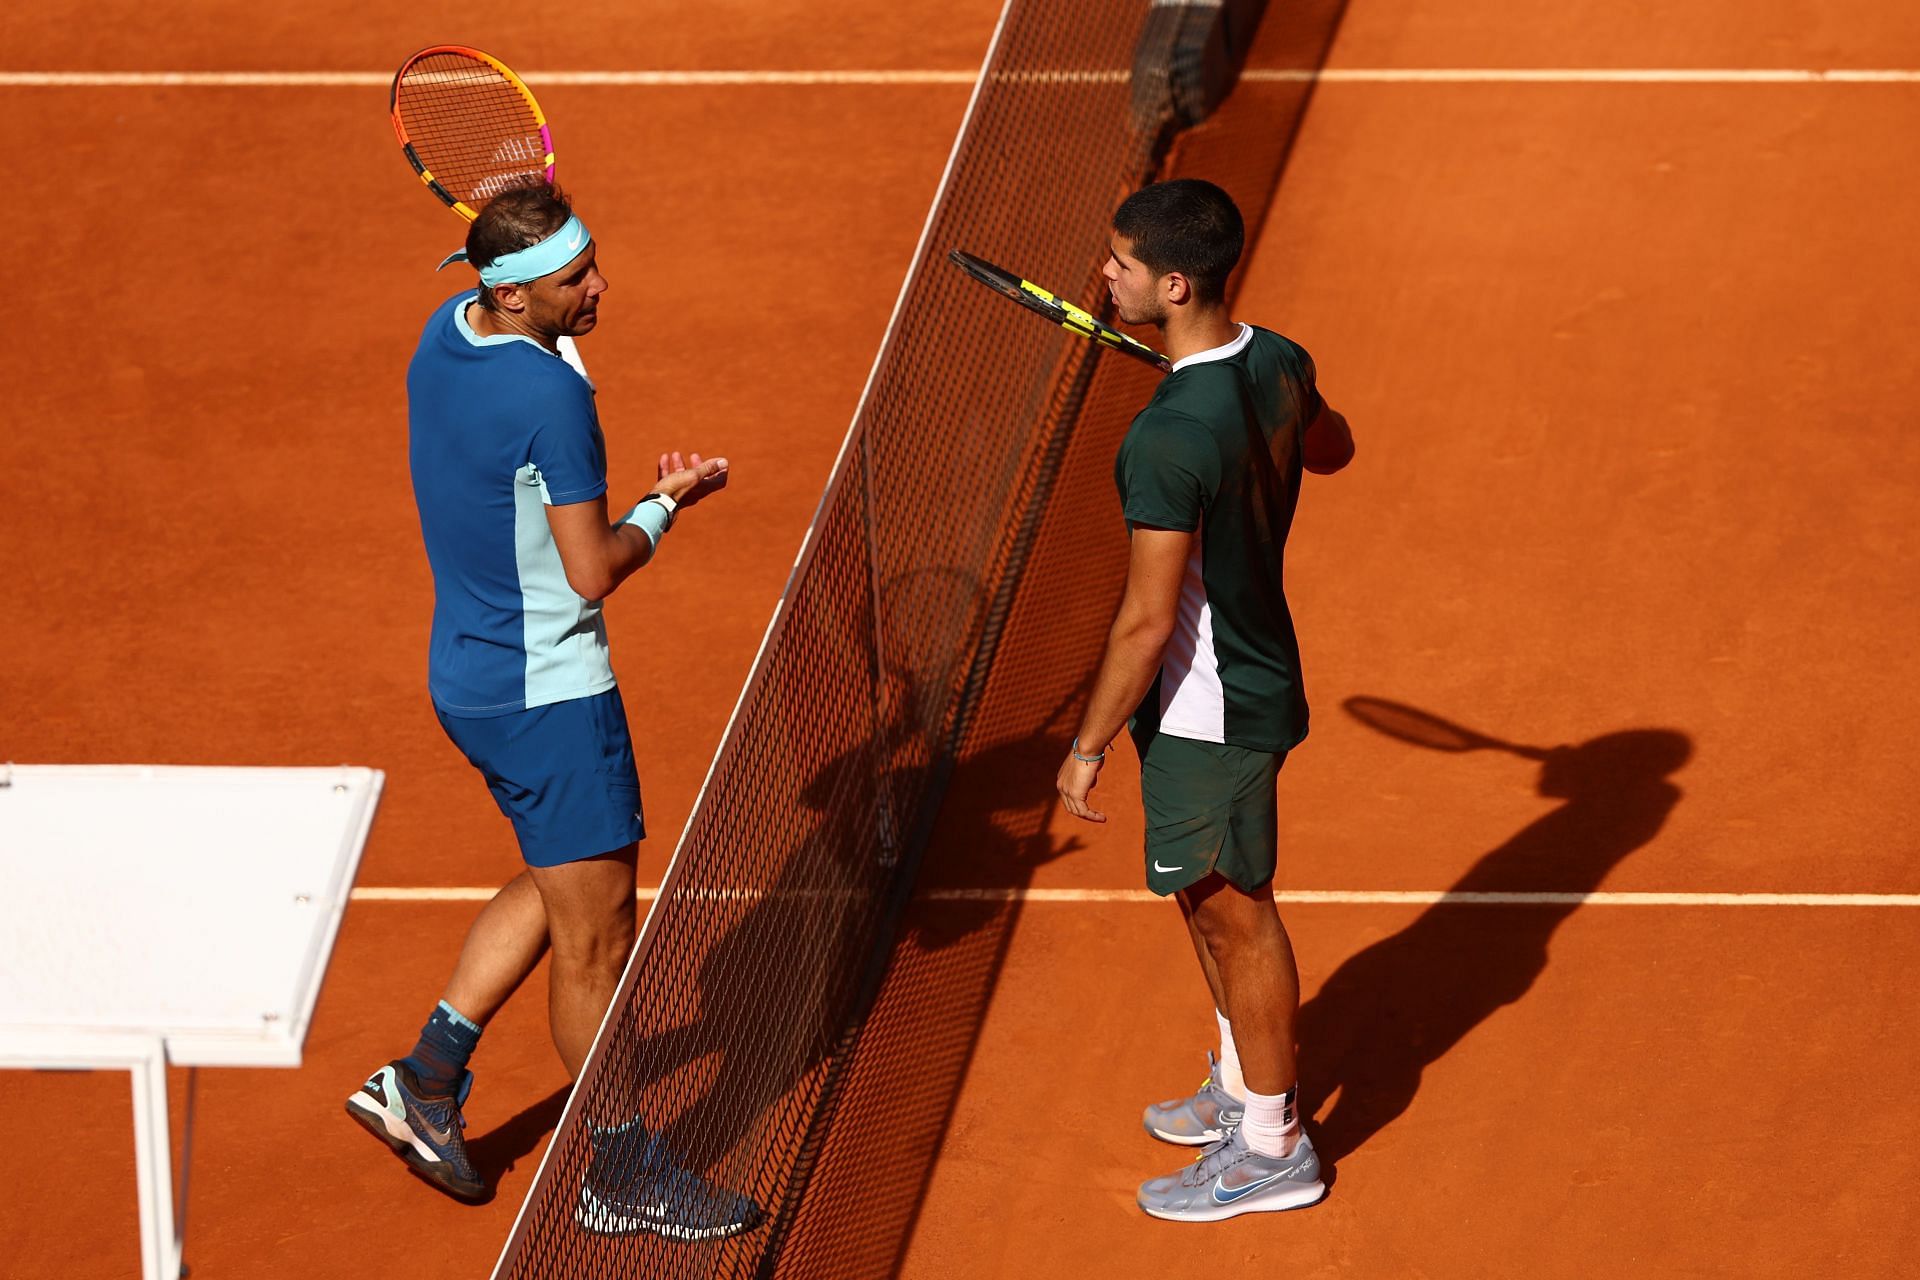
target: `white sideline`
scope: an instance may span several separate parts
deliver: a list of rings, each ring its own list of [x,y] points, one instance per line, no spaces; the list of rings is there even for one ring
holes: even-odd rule
[[[1920,83],[1920,71],[1883,69],[1569,68],[1328,68],[1317,70],[1250,69],[1242,75],[1247,81],[1264,82],[1484,84],[1525,83],[1638,84],[1724,84],[1747,85],[1835,83],[1852,84]]]
[[[1920,84],[1920,69],[1587,68],[1333,68],[1301,70],[1253,68],[1243,73],[1246,81],[1267,83],[1312,82],[1335,84],[1652,84],[1795,85],[1804,84]],[[969,86],[978,78],[975,71],[929,70],[659,70],[526,72],[525,79],[535,86],[662,87],[855,86]],[[367,71],[0,71],[0,87],[35,88],[187,87],[388,87],[392,73]],[[1129,77],[1125,70],[1081,71],[1055,73],[1030,71],[1016,74],[1038,81],[1085,82],[1090,79],[1119,82]]]
[[[1850,907],[1855,908],[1920,907],[1920,894],[1823,893],[1631,892],[1622,891],[1570,892],[1350,891],[1277,891],[1274,898],[1282,904],[1436,905],[1440,904],[1486,906],[1510,905]],[[978,889],[933,889],[922,895],[923,900],[1049,903],[1148,903],[1164,901],[1149,891],[1137,889],[982,888]],[[352,890],[353,902],[472,902],[489,900],[498,889],[490,887],[363,887]],[[637,898],[648,901],[658,896],[656,887],[639,888]]]
[[[978,78],[978,71],[786,71],[764,70],[720,71],[654,71],[559,71],[522,73],[525,80],[536,88],[559,86],[671,87],[813,85],[972,85]],[[328,71],[249,71],[231,72],[165,71],[161,72],[0,72],[0,87],[389,87],[392,72]]]

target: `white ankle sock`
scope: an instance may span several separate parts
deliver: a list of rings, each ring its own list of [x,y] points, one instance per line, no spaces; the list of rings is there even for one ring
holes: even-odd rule
[[[1299,1140],[1301,1130],[1296,1101],[1297,1090],[1296,1086],[1279,1095],[1265,1095],[1250,1091],[1245,1094],[1245,1114],[1240,1126],[1245,1133],[1248,1147],[1257,1153],[1274,1158],[1284,1158],[1291,1155]]]
[[[1220,1039],[1220,1050],[1218,1058],[1218,1078],[1214,1083],[1237,1099],[1243,1099],[1247,1096],[1245,1083],[1229,1020],[1225,1015],[1216,1010],[1216,1018]]]

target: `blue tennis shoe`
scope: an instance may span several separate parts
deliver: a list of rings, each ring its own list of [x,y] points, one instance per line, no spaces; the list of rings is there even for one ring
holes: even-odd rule
[[[381,1067],[346,1101],[346,1113],[370,1132],[380,1138],[420,1176],[457,1199],[474,1202],[485,1199],[488,1191],[468,1156],[464,1138],[465,1121],[461,1109],[471,1089],[472,1073],[464,1073],[459,1089],[451,1096],[423,1095],[411,1069],[398,1059]]]
[[[736,1235],[760,1225],[765,1215],[749,1197],[727,1190],[676,1164],[663,1139],[643,1129],[636,1121],[614,1128],[589,1128],[593,1155],[583,1180],[575,1217],[580,1228],[597,1235],[622,1236],[645,1232],[683,1241],[714,1240]]]

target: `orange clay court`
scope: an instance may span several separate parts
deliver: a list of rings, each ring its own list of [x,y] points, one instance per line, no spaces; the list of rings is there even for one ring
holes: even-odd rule
[[[1106,827],[1072,822],[1050,797],[1060,739],[1030,735],[1008,690],[992,686],[947,795],[852,1089],[898,1109],[893,1200],[849,1211],[843,1247],[812,1274],[856,1276],[1909,1276],[1919,1255],[1916,1054],[1916,607],[1920,248],[1920,9],[1887,0],[1650,5],[1350,0],[1258,240],[1243,261],[1236,313],[1307,345],[1359,444],[1347,472],[1306,482],[1288,565],[1315,730],[1282,773],[1279,893],[1303,974],[1302,1067],[1310,1130],[1337,1170],[1323,1205],[1196,1227],[1141,1216],[1133,1188],[1185,1158],[1141,1131],[1140,1106],[1193,1088],[1214,1032],[1177,911],[1143,894],[1131,751],[1101,777]],[[0,99],[32,158],[16,183],[3,464],[15,496],[0,508],[0,759],[41,763],[374,765],[388,784],[298,1070],[200,1071],[184,1246],[195,1277],[471,1277],[492,1269],[565,1099],[537,976],[487,1029],[468,1135],[494,1199],[466,1207],[410,1177],[339,1115],[341,1097],[412,1035],[483,896],[520,869],[512,834],[434,721],[422,679],[431,588],[408,485],[403,371],[458,227],[417,190],[387,131],[381,73],[416,46],[457,38],[508,56],[538,90],[612,288],[584,353],[597,382],[615,494],[642,493],[661,448],[726,452],[734,482],[607,610],[616,664],[635,724],[650,830],[639,879],[658,883],[840,447],[999,14],[993,0],[573,7],[562,22],[520,7],[426,4],[378,22],[331,0],[274,12],[213,0],[182,11],[30,1],[0,14]],[[122,1073],[7,1072],[0,1110],[0,1278],[102,1280],[139,1274],[128,1089]],[[1399,702],[1537,752],[1423,750],[1346,713],[1355,697]],[[543,85],[540,70],[745,71],[683,82]],[[1006,664],[1096,661],[1049,649],[1033,609],[1009,623]],[[157,83],[174,72],[361,73],[336,83],[297,74]],[[1120,540],[1117,503],[1101,526],[1056,537]]]

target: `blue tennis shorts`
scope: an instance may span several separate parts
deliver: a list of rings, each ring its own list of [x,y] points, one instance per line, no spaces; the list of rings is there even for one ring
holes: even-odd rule
[[[481,773],[500,810],[512,822],[525,863],[545,868],[611,852],[645,838],[640,789],[624,707],[617,687],[601,694],[487,718],[457,718],[435,710],[447,735]]]

